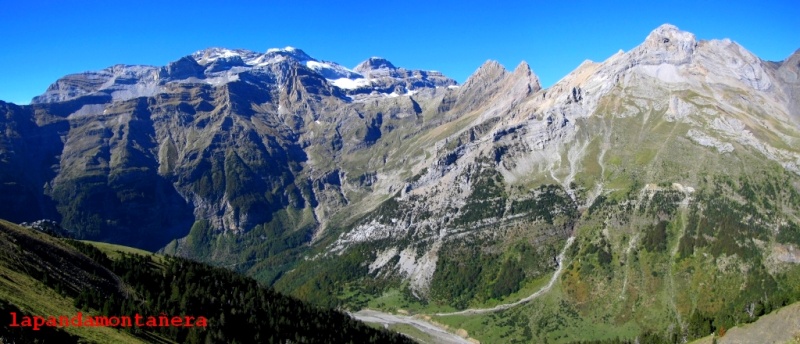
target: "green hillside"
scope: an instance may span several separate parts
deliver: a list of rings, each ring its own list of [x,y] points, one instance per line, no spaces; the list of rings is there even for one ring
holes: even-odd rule
[[[4,342],[91,342],[104,343],[169,342],[190,343],[220,342],[237,343],[257,342],[274,343],[280,342],[313,343],[326,342],[349,343],[404,343],[412,340],[385,330],[377,330],[356,321],[341,312],[315,307],[278,293],[236,273],[178,258],[153,255],[118,246],[89,243],[57,238],[0,220],[0,304],[4,318],[0,332]],[[88,326],[42,327],[36,331],[25,325],[23,318],[36,316],[73,317],[79,313],[89,317],[97,316],[118,317],[142,315],[142,326],[96,327]],[[149,315],[159,321],[161,315],[168,315],[171,327],[147,327]],[[175,326],[174,316],[181,316],[181,326]]]

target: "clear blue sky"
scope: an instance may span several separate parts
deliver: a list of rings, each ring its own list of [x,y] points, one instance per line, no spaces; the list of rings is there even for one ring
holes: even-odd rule
[[[114,0],[82,1],[0,0],[0,63],[3,69],[0,79],[0,99],[25,105],[58,78],[67,74],[100,69],[116,64],[144,64],[161,66],[198,50],[214,46],[264,51],[271,47],[296,46],[317,59],[335,61],[351,68],[370,56],[383,56],[402,68],[439,70],[461,83],[486,60],[495,59],[511,70],[522,60],[526,60],[547,88],[587,59],[602,61],[620,49],[628,50],[641,43],[650,31],[664,23],[671,23],[701,39],[731,38],[765,60],[782,60],[800,47],[800,1],[524,1],[489,0],[485,1],[254,1],[118,1]]]

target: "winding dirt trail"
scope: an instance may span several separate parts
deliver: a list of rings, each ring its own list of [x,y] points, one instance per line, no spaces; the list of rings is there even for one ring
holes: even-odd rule
[[[405,324],[410,325],[431,336],[437,343],[458,344],[471,343],[471,342],[436,325],[417,316],[407,316],[387,313],[375,310],[365,309],[349,314],[357,320],[373,323],[378,323],[386,325],[393,324]],[[528,302],[542,295],[551,289],[562,272],[564,266],[563,262],[566,251],[573,243],[575,237],[569,237],[557,258],[558,267],[549,281],[548,284],[530,295],[516,302],[503,304],[488,308],[468,309],[456,312],[433,314],[436,316],[471,315],[494,312],[508,309]]]
[[[494,312],[508,309],[528,302],[540,296],[551,289],[555,282],[561,274],[564,266],[563,261],[566,250],[570,247],[574,240],[574,237],[569,237],[557,258],[558,267],[549,281],[548,284],[532,294],[516,302],[503,304],[488,308],[468,309],[460,311],[447,313],[436,313],[435,316],[469,315],[480,314]]]
[[[471,342],[461,337],[420,318],[410,316],[390,314],[379,311],[367,309],[363,309],[355,313],[351,313],[351,316],[358,320],[371,323],[377,323],[386,325],[391,324],[405,324],[413,326],[419,330],[431,336],[435,343],[452,344],[471,344]]]

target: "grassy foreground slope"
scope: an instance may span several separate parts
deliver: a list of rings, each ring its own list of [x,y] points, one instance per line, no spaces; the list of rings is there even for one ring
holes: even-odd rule
[[[723,344],[728,343],[783,343],[796,344],[800,343],[800,303],[796,303],[780,309],[762,317],[753,323],[735,327],[728,330],[724,336],[708,336],[693,342],[693,344],[712,344],[716,338],[717,343]]]
[[[22,316],[73,316],[80,312],[89,315],[122,316],[190,316],[207,318],[207,327],[172,326],[168,327],[47,327],[39,331],[29,328],[12,326],[12,319],[4,319],[0,332],[3,341],[24,342],[96,342],[101,343],[170,342],[193,343],[216,342],[241,343],[257,341],[266,343],[281,342],[313,343],[322,342],[359,343],[371,342],[390,343],[412,342],[409,338],[384,330],[373,329],[337,311],[314,307],[295,299],[284,296],[260,285],[251,279],[232,272],[177,258],[138,254],[123,248],[55,238],[39,232],[0,220],[0,305],[6,318],[15,311],[21,322]]]
[[[0,336],[4,342],[31,342],[44,339],[61,342],[77,342],[81,339],[91,342],[142,343],[149,342],[128,333],[105,327],[69,327],[61,329],[46,328],[36,332],[28,328],[10,327],[10,312],[16,312],[20,318],[23,314],[31,316],[65,315],[72,316],[81,311],[74,303],[70,296],[83,289],[103,290],[107,294],[115,293],[117,285],[114,276],[93,261],[62,241],[42,233],[0,220],[0,302],[2,321],[0,325]],[[100,315],[96,312],[84,312],[88,314]],[[92,270],[102,273],[90,274]]]

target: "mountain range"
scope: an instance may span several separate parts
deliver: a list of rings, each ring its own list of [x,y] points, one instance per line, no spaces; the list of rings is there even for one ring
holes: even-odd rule
[[[119,65],[99,71],[64,76],[26,106],[0,102],[0,217],[15,222],[54,219],[73,237],[129,245],[228,267],[299,298],[322,305],[442,314],[469,308],[485,308],[522,299],[553,277],[554,287],[540,297],[504,310],[465,317],[434,315],[436,320],[486,342],[567,342],[653,335],[670,342],[703,336],[756,318],[800,297],[800,50],[780,62],[763,61],[732,40],[702,40],[667,23],[651,32],[641,45],[600,62],[586,61],[551,87],[543,88],[527,62],[509,71],[495,61],[486,61],[462,86],[438,72],[398,68],[384,58],[372,57],[352,69],[309,56],[298,48],[269,49],[266,53],[218,48],[202,50],[162,67]]]

